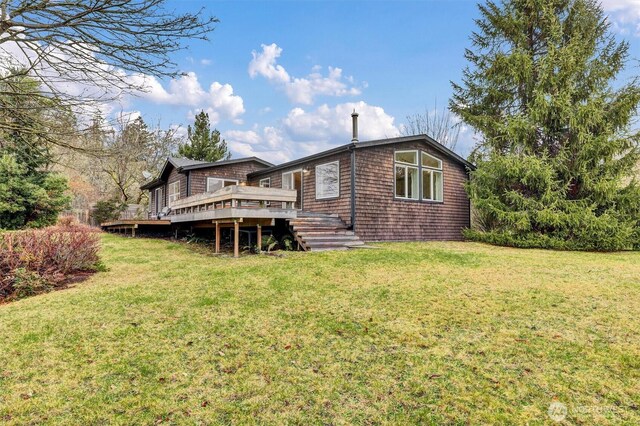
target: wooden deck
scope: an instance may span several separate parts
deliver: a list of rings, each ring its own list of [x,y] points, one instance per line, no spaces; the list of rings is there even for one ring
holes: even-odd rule
[[[147,227],[171,227],[171,220],[155,220],[133,219],[124,219],[110,222],[105,222],[100,225],[102,229],[108,232],[119,232],[130,233],[133,238],[136,234],[136,230],[142,226]]]
[[[175,224],[190,224],[196,226],[214,226],[216,231],[216,252],[220,251],[221,227],[232,226],[234,230],[234,256],[239,257],[239,227],[256,227],[258,246],[261,246],[261,227],[271,225],[275,219],[296,219],[298,211],[294,207],[297,197],[297,191],[278,188],[269,188],[235,185],[221,189],[213,193],[201,193],[175,201],[171,206],[169,214],[162,219],[154,220],[124,220],[102,223],[101,227],[108,231],[131,231],[131,235],[135,236],[136,230],[141,226],[171,226]]]
[[[125,220],[120,220],[109,222],[105,222],[100,225],[102,227],[136,226],[139,225],[162,226],[170,225],[172,221],[168,220],[141,219],[127,219]]]

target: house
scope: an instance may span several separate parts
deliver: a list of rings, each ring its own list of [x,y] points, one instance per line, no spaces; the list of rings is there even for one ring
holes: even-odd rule
[[[470,202],[464,187],[474,166],[430,137],[422,135],[367,141],[358,141],[357,122],[358,115],[353,112],[353,141],[338,147],[276,166],[256,157],[243,158],[209,163],[181,159],[169,158],[157,178],[141,187],[150,191],[150,220],[160,220],[176,229],[188,227],[198,229],[215,228],[217,249],[224,230],[230,230],[237,254],[239,233],[256,231],[259,242],[263,228],[286,227],[304,250],[350,247],[371,241],[461,240],[463,229],[470,226]]]

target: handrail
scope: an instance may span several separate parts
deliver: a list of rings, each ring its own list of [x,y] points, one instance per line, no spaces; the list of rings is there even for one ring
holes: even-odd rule
[[[295,203],[297,196],[297,191],[288,189],[258,187],[250,186],[232,185],[220,189],[212,193],[203,193],[197,194],[175,201],[171,206],[172,214],[179,210],[206,205],[220,203],[225,204],[229,202],[235,207],[241,207],[243,202],[260,202],[258,203],[272,202]]]

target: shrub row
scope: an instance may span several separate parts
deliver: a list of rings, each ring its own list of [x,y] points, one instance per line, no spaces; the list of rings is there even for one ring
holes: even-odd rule
[[[53,290],[65,286],[75,277],[83,273],[94,272],[101,268],[98,254],[99,248],[99,231],[66,218],[54,226],[38,230],[34,229],[0,234],[0,300],[13,300]]]

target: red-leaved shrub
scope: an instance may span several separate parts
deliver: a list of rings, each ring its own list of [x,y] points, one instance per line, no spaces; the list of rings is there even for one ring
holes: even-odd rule
[[[27,230],[0,234],[0,299],[16,299],[48,291],[63,286],[72,278],[79,273],[96,271],[100,266],[99,255],[99,231],[66,218],[59,220],[58,225],[39,230]]]

